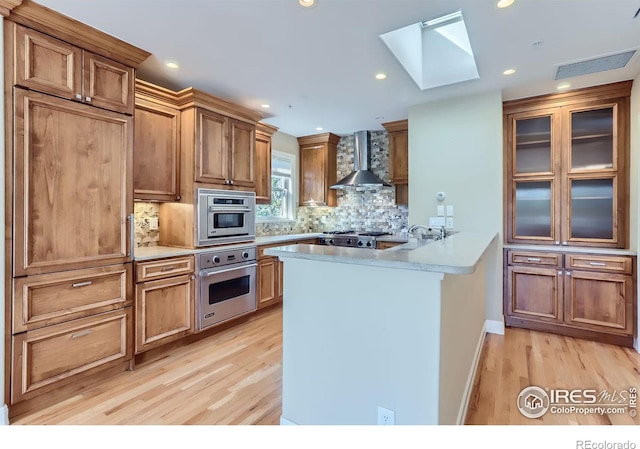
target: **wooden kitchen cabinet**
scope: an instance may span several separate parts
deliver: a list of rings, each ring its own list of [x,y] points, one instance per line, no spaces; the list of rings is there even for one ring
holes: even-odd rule
[[[271,142],[272,136],[278,129],[274,127],[263,123],[258,123],[256,128],[255,155],[255,182],[256,204],[270,204],[271,200],[272,146]]]
[[[504,102],[505,156],[505,233],[507,242],[571,246],[626,247],[628,238],[629,170],[629,101],[632,82],[628,81],[570,92]]]
[[[195,126],[196,138],[195,152],[196,182],[251,188],[255,186],[254,165],[255,137],[255,125],[232,119],[220,114],[201,108],[196,108]]]
[[[258,288],[257,309],[262,308],[282,300],[281,275],[281,263],[277,257],[267,257],[258,261]]]
[[[562,271],[558,271],[556,268],[509,266],[507,270],[507,294],[509,298],[506,311],[509,316],[526,318],[549,322],[561,323],[563,319],[562,300]]]
[[[336,190],[329,188],[337,182],[337,163],[336,159],[337,147],[340,137],[331,133],[317,134],[298,138],[300,153],[300,178],[299,201],[300,206],[337,206]]]
[[[13,268],[14,276],[30,275],[128,262],[131,253],[129,216],[133,210],[131,175],[131,161],[133,137],[133,118],[51,96],[14,88],[14,149],[15,153],[14,194],[15,210]]]
[[[402,120],[391,122],[381,124],[388,131],[389,147],[389,164],[391,181],[394,185],[396,190],[396,204],[408,204],[408,120]]]
[[[125,308],[17,334],[12,337],[13,363],[11,373],[11,404],[33,398],[43,393],[51,391],[76,381],[79,375],[106,369],[116,364],[126,363],[132,359],[131,330],[131,307]]]
[[[133,305],[133,280],[131,263],[78,270],[74,270],[16,278],[13,281],[12,333],[29,331],[75,319]]]
[[[140,262],[136,262],[137,281],[136,288],[135,353],[137,354],[182,338],[194,332],[195,326],[195,290],[194,257],[188,256]]]
[[[133,68],[34,30],[9,22],[8,31],[14,33],[15,46],[13,80],[15,85],[77,101],[114,111],[133,115],[134,95],[134,72]]]
[[[407,242],[391,242],[379,241],[377,242],[376,243],[376,249],[381,250],[392,248],[396,246],[403,244]]]
[[[635,306],[635,258],[631,256],[610,254],[566,253],[526,251],[507,248],[505,252],[505,272],[504,309],[506,325],[551,332],[627,346],[633,345]]]
[[[136,80],[135,113],[135,130],[133,162],[134,199],[156,201],[180,201],[180,114],[176,101],[176,93],[171,91],[140,80]]]

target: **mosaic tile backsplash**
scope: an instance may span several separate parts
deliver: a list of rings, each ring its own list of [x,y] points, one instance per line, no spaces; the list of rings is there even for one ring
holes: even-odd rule
[[[158,218],[159,212],[159,203],[143,202],[135,202],[134,205],[135,227],[135,242],[137,247],[152,246],[157,246],[159,241],[159,230],[149,230],[149,225],[147,221],[150,218]]]
[[[395,190],[391,188],[364,189],[359,187],[338,191],[338,207],[299,207],[297,211],[297,220],[293,222],[274,222],[258,223],[256,227],[256,236],[264,236],[336,230],[379,231],[397,233],[408,227],[408,207],[403,205],[395,205]],[[135,202],[135,225],[137,246],[158,246],[159,231],[150,231],[146,218],[158,217],[159,207],[158,203]],[[389,145],[387,131],[373,131],[371,135],[371,163],[369,169],[384,180],[389,181]],[[337,148],[337,180],[346,176],[353,170],[354,150],[354,136],[350,135],[340,139]]]

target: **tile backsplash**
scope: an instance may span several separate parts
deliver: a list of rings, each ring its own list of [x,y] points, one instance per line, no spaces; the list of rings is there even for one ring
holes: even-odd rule
[[[136,247],[153,246],[157,246],[159,242],[159,230],[150,230],[149,225],[147,220],[150,218],[158,218],[159,214],[159,204],[151,202],[135,202],[134,205],[135,227],[135,239]]]
[[[391,188],[366,189],[362,188],[351,188],[337,191],[338,207],[298,207],[297,212],[297,220],[289,222],[272,222],[258,223],[256,227],[256,236],[278,235],[335,230],[380,231],[396,233],[408,227],[408,207],[403,205],[395,205],[395,189]],[[159,230],[150,231],[147,219],[159,217],[159,203],[135,202],[135,226],[137,246],[156,246],[159,241]],[[389,181],[389,145],[387,131],[372,131],[371,136],[371,163],[369,169],[384,180]],[[337,146],[337,180],[346,176],[353,170],[354,152],[354,137],[352,135],[341,138]]]

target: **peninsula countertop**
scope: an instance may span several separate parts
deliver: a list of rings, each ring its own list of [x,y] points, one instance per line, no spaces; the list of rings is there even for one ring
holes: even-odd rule
[[[450,274],[468,274],[473,273],[485,251],[497,237],[497,233],[484,233],[460,232],[442,240],[418,240],[412,239],[407,243],[388,250],[365,250],[358,248],[312,245],[288,245],[265,250],[265,254],[273,256],[313,260],[340,263],[423,271],[438,272]]]

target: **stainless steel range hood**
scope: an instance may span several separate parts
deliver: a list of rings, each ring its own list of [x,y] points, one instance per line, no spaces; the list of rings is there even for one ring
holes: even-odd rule
[[[369,170],[371,159],[370,151],[371,147],[371,133],[368,131],[359,131],[353,134],[355,139],[354,146],[354,171],[338,182],[330,187],[332,189],[343,189],[347,187],[393,187],[381,179]]]

